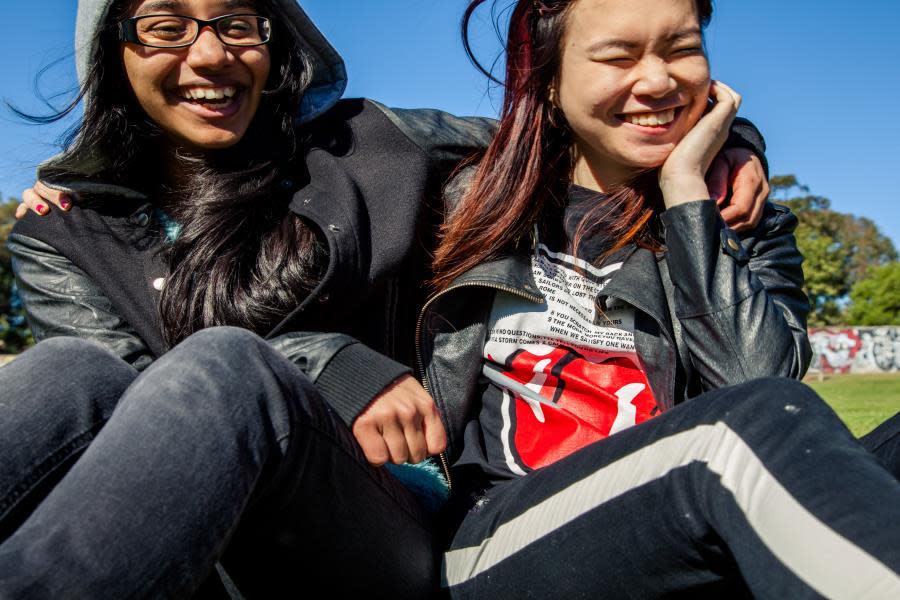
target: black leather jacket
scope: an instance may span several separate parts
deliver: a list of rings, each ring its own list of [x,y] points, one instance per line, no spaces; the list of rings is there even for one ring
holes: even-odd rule
[[[603,290],[604,295],[620,299],[635,307],[635,347],[657,401],[663,410],[704,391],[767,376],[802,377],[812,356],[805,326],[810,304],[802,290],[802,259],[792,235],[798,220],[787,208],[769,203],[755,231],[741,238],[724,225],[713,200],[686,203],[664,213],[666,252],[657,254],[645,249],[633,248],[624,263]],[[420,316],[417,329],[418,362],[426,386],[440,408],[448,433],[448,458],[451,465],[460,454],[465,424],[477,418],[482,386],[482,351],[490,312],[495,294],[513,294],[537,304],[545,303],[532,277],[529,255],[522,253],[485,263],[465,273],[427,303]]]

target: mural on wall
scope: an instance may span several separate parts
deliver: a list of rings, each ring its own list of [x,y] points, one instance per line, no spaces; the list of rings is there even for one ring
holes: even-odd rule
[[[808,371],[830,373],[861,373],[894,372],[900,371],[900,327],[847,327],[836,328],[810,329],[809,336],[813,351],[813,358]]]

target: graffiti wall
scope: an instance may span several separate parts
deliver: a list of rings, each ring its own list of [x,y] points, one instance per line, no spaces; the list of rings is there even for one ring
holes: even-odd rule
[[[811,329],[809,333],[813,352],[813,358],[808,371],[830,373],[862,373],[895,372],[900,371],[900,327],[847,327],[835,328]]]

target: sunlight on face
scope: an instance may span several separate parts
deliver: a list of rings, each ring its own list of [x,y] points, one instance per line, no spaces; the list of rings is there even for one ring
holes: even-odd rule
[[[574,134],[577,159],[576,173],[591,173],[593,187],[602,188],[626,180],[639,170],[661,166],[678,142],[702,116],[709,96],[710,74],[694,0],[577,0],[567,17],[558,84],[558,103]]]
[[[257,111],[270,70],[270,57],[268,46],[239,47],[224,45],[211,28],[203,28],[193,46],[181,48],[152,48],[132,43],[122,43],[122,56],[126,75],[138,102],[147,114],[167,135],[174,144],[191,149],[208,150],[233,146],[244,136]],[[256,12],[252,1],[236,2],[232,0],[144,0],[137,3],[130,16],[155,15],[182,15],[206,20],[227,14]],[[168,24],[163,20],[153,25],[164,29]]]

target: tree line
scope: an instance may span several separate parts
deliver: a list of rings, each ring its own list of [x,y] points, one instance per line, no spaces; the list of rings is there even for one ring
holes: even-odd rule
[[[801,221],[795,233],[799,248],[804,256],[805,290],[811,302],[810,326],[847,325],[900,325],[900,264],[897,251],[889,237],[882,234],[873,220],[833,210],[828,198],[813,194],[792,175],[782,175],[771,178],[772,200],[790,207]],[[19,199],[0,197],[0,353],[16,353],[31,344],[32,340],[15,287],[6,241],[15,221],[14,214]]]
[[[810,326],[848,325],[870,326],[885,325],[900,325],[900,265],[897,251],[891,239],[881,233],[873,220],[833,210],[827,197],[814,195],[792,175],[772,177],[772,201],[788,206],[798,216],[800,223],[795,233],[799,249],[804,257],[805,290],[811,303]]]

